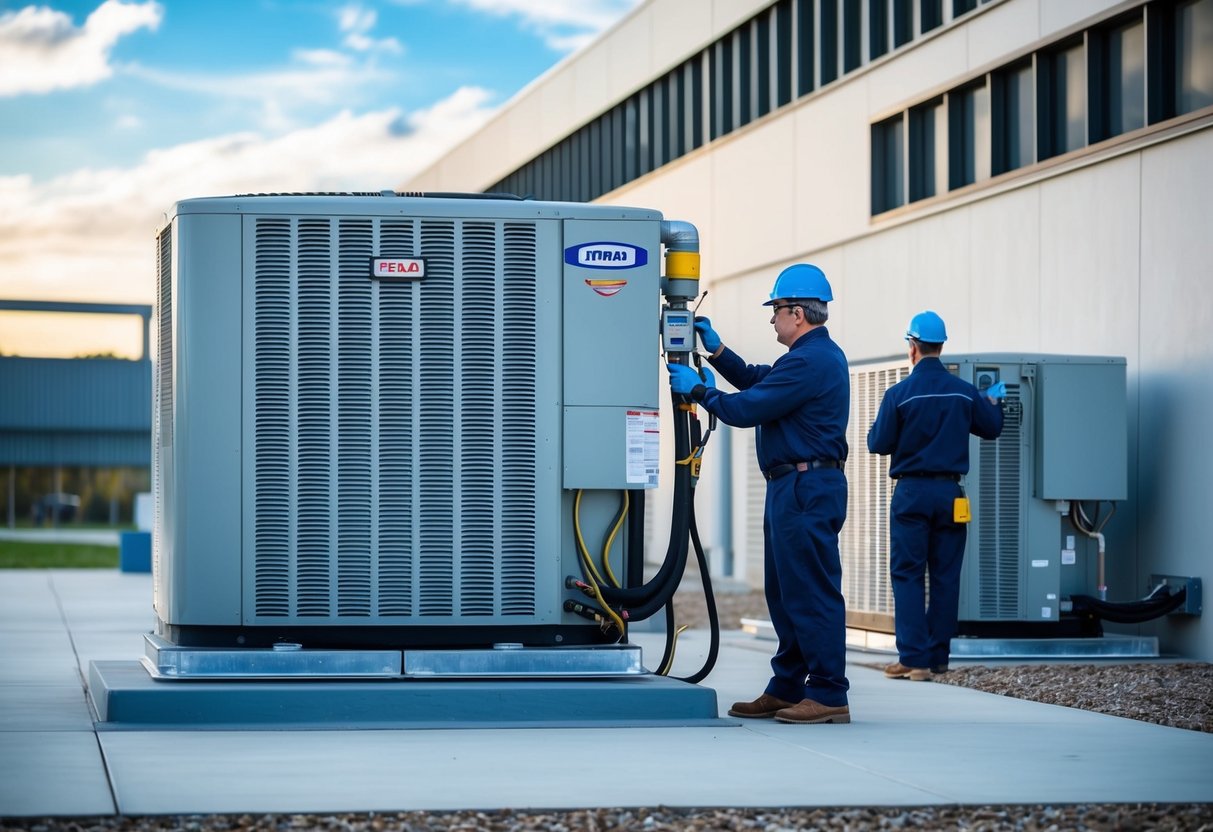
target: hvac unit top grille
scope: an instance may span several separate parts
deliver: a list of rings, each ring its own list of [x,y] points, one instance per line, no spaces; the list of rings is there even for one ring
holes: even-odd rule
[[[374,619],[442,623],[460,617],[523,617],[536,615],[536,490],[537,249],[535,224],[486,220],[262,217],[253,222],[252,334],[246,343],[253,378],[245,412],[252,448],[246,486],[252,493],[252,573],[246,585],[257,624],[292,619],[313,623]],[[416,282],[375,282],[368,276],[371,257],[425,258],[424,292]],[[465,312],[474,312],[476,321],[463,326]]]

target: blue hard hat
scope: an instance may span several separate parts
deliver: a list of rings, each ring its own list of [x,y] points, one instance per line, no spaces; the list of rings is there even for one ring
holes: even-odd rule
[[[821,269],[811,264],[795,264],[784,269],[777,277],[770,295],[770,300],[762,305],[767,306],[774,305],[777,300],[814,299],[830,303],[833,299],[830,285]]]
[[[937,313],[927,310],[914,315],[910,322],[905,337],[907,341],[911,339],[926,343],[944,343],[947,339],[946,328],[943,320]]]

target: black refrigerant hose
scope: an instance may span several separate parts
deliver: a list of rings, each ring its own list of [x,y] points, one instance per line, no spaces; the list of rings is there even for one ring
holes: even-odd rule
[[[685,677],[675,677],[685,682],[696,684],[708,676],[714,667],[718,656],[720,644],[720,622],[707,561],[698,533],[694,510],[694,491],[693,489],[690,511],[690,533],[700,572],[709,619],[710,641],[708,654],[701,668],[692,675]],[[667,626],[667,639],[672,628]]]

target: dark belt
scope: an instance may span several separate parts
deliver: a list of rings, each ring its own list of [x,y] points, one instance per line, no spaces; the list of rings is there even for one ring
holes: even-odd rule
[[[777,465],[763,472],[764,478],[769,481],[781,477],[794,471],[804,472],[809,470],[826,469],[843,469],[843,460],[822,459],[805,462],[790,463]]]
[[[936,472],[903,472],[895,476],[894,479],[907,478],[922,479],[943,480],[947,480],[955,482],[959,482],[961,475],[956,473]]]

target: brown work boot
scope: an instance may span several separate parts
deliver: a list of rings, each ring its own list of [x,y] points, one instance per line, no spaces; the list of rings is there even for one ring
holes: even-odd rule
[[[896,679],[906,678],[912,681],[929,681],[932,675],[930,670],[926,668],[912,668],[904,665],[899,662],[895,662],[886,666],[884,670],[885,678]]]
[[[791,707],[793,703],[788,702],[765,693],[751,702],[738,702],[733,704],[727,713],[731,716],[745,718],[772,718],[779,710]]]
[[[795,705],[779,710],[775,715],[775,720],[782,723],[803,724],[819,724],[824,723],[845,724],[850,723],[850,714],[848,706],[834,707],[824,705],[808,698]]]

